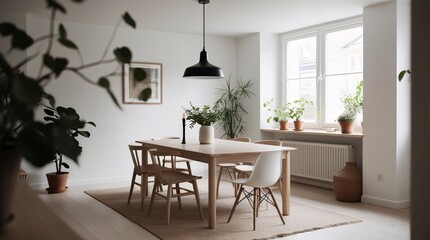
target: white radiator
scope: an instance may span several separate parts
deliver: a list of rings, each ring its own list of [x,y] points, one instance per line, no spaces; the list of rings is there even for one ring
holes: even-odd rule
[[[299,141],[293,141],[283,140],[283,145],[296,148],[298,149],[290,152],[291,166],[291,175],[301,177],[314,179],[331,182],[333,181],[333,175],[345,166],[345,162],[350,161],[354,161],[354,156],[353,147],[350,145],[330,144]]]

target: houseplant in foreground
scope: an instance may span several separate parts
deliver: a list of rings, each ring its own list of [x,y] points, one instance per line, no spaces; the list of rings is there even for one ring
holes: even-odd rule
[[[120,65],[131,62],[132,54],[127,46],[114,48],[112,58],[107,54],[115,34],[111,38],[100,60],[88,63],[83,62],[79,47],[72,41],[63,24],[54,22],[56,14],[66,14],[64,6],[55,0],[46,0],[47,7],[51,12],[51,17],[47,34],[36,38],[30,37],[27,33],[10,22],[0,23],[0,36],[11,39],[11,46],[6,53],[0,52],[0,170],[0,197],[0,227],[7,224],[11,221],[10,204],[12,200],[21,158],[23,158],[36,167],[41,167],[51,162],[57,152],[56,148],[61,147],[62,155],[77,163],[81,150],[76,140],[63,129],[46,127],[51,123],[35,119],[35,114],[43,100],[47,100],[50,107],[55,108],[55,99],[53,95],[45,91],[45,87],[52,81],[61,77],[63,72],[69,72],[91,85],[97,86],[107,91],[115,104],[120,108],[119,104],[110,88],[109,78],[119,74],[115,72],[110,72],[94,80],[87,76],[84,71],[95,66],[116,62]],[[14,51],[25,51],[39,43],[48,43],[42,46],[34,46],[40,49],[34,54],[26,57],[13,66],[7,58]],[[56,44],[76,52],[81,61],[74,66],[67,58],[57,56],[53,50]],[[20,71],[25,65],[39,58],[40,65],[38,73],[31,75]],[[126,12],[121,19],[129,26],[136,28],[136,24],[132,17]],[[142,100],[148,99],[151,93],[151,89],[143,89]],[[72,2],[80,3],[84,0],[72,0]]]
[[[195,124],[200,124],[201,126],[199,130],[199,142],[202,144],[209,144],[213,142],[214,138],[214,129],[213,124],[218,120],[220,116],[220,112],[216,107],[212,107],[209,105],[203,105],[202,107],[194,106],[190,101],[191,109],[184,109],[187,116],[187,120],[190,120],[190,128],[193,128]]]
[[[216,108],[220,110],[220,118],[217,123],[218,127],[223,129],[224,133],[223,137],[233,138],[243,136],[247,131],[243,117],[248,114],[244,104],[245,100],[250,99],[254,95],[251,90],[252,84],[252,80],[244,81],[237,79],[236,86],[232,87],[230,79],[226,80],[226,84],[221,88],[217,90],[220,96],[218,100],[215,103]]]
[[[287,104],[289,110],[289,114],[290,118],[294,120],[294,130],[297,131],[302,131],[303,129],[303,121],[301,121],[301,117],[302,117],[306,108],[306,107],[314,105],[312,101],[304,97],[303,97],[299,99]]]
[[[272,111],[273,112],[273,116],[268,117],[266,121],[267,121],[268,124],[272,119],[275,122],[279,122],[280,128],[280,130],[288,130],[288,121],[290,118],[290,110],[288,104],[286,104],[279,106],[275,108],[272,107],[271,103],[273,100],[272,98],[270,101],[266,101],[263,103],[263,107],[265,107],[268,111]]]
[[[341,132],[344,133],[351,133],[353,132],[354,122],[356,118],[358,113],[362,110],[363,98],[362,94],[363,86],[363,81],[360,81],[358,85],[356,86],[356,90],[354,95],[350,94],[347,94],[342,97],[341,101],[343,105],[344,109],[344,110],[341,115],[338,116],[337,120],[339,123],[341,127]]]

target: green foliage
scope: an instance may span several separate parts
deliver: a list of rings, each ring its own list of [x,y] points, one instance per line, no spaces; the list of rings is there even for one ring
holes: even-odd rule
[[[287,103],[287,107],[289,110],[289,114],[290,118],[296,120],[296,121],[300,120],[307,106],[313,106],[313,101],[310,100],[304,97],[301,98],[292,102]]]
[[[405,70],[402,70],[400,73],[399,71],[398,78],[399,83],[404,77],[406,73],[410,75],[411,75],[411,70],[409,69]]]
[[[344,110],[342,114],[337,118],[337,121],[341,122],[342,121],[351,121],[351,122],[355,120],[358,113],[361,112],[363,103],[363,97],[362,93],[363,89],[363,81],[359,81],[361,82],[356,86],[356,90],[354,95],[348,94],[344,95],[341,100],[342,104],[343,104]]]
[[[187,115],[187,120],[190,120],[190,128],[193,128],[196,123],[201,125],[202,126],[209,126],[216,122],[220,117],[220,112],[216,107],[212,107],[208,105],[204,105],[201,107],[193,106],[191,102],[190,103],[191,109],[184,109]]]
[[[66,156],[76,162],[82,150],[76,136],[89,137],[89,132],[81,129],[87,124],[95,126],[95,123],[82,121],[79,116],[73,108],[55,107],[55,99],[53,95],[45,91],[45,87],[53,80],[62,76],[64,72],[70,72],[87,83],[104,89],[117,107],[121,108],[110,87],[110,77],[118,75],[118,70],[99,77],[96,81],[85,75],[84,70],[101,65],[110,64],[116,60],[119,64],[130,63],[132,59],[132,52],[126,46],[114,48],[112,59],[106,58],[116,32],[115,30],[102,55],[100,60],[84,64],[78,45],[71,39],[64,24],[60,22],[57,29],[54,26],[56,22],[55,16],[59,13],[67,13],[66,8],[56,0],[46,0],[47,7],[51,13],[49,32],[44,36],[40,36],[36,39],[32,38],[27,33],[10,22],[0,23],[0,37],[8,37],[11,41],[9,50],[5,53],[0,53],[0,150],[16,148],[24,158],[35,166],[40,167],[48,163],[53,159],[60,159],[57,165],[57,170],[69,166],[62,162],[62,155]],[[36,54],[30,56],[13,66],[9,62],[6,57],[13,51],[25,51],[30,47],[39,42],[46,42],[46,49],[39,50]],[[81,63],[73,67],[66,57],[57,56],[53,51],[55,44],[73,50],[80,57]],[[41,64],[37,75],[32,77],[18,70],[35,59],[39,59]],[[34,119],[35,112],[40,105],[45,106],[45,123]],[[121,20],[131,27],[136,29],[136,22],[127,12],[122,15]],[[144,89],[141,94],[141,100],[147,101],[151,95],[150,89]],[[75,3],[80,3],[84,0],[71,0]],[[49,107],[42,103],[49,101]]]
[[[220,118],[217,124],[219,128],[223,129],[224,133],[222,137],[234,138],[236,137],[243,136],[247,131],[244,120],[243,121],[243,116],[248,114],[245,108],[244,104],[245,100],[249,99],[254,96],[253,92],[251,90],[252,84],[252,80],[244,81],[238,79],[236,86],[232,87],[230,79],[226,80],[226,84],[222,88],[218,89],[219,99],[215,103],[216,108],[220,111]]]
[[[59,173],[62,171],[62,167],[69,168],[69,165],[63,162],[62,158],[63,154],[69,157],[76,162],[78,157],[82,153],[82,148],[76,138],[79,136],[90,138],[90,132],[81,130],[88,124],[94,126],[96,126],[94,122],[88,122],[81,120],[79,115],[76,110],[70,107],[66,108],[60,106],[56,108],[46,106],[44,110],[45,114],[44,120],[48,122],[44,132],[42,132],[52,143],[54,147],[55,153],[53,157],[56,168],[56,172]]]
[[[272,107],[271,103],[273,100],[272,98],[270,101],[266,101],[263,103],[263,107],[264,107],[269,111],[273,111],[273,116],[268,117],[267,119],[267,123],[268,123],[272,120],[275,122],[284,121],[288,121],[290,118],[290,109],[289,109],[287,104],[282,105],[275,108]]]

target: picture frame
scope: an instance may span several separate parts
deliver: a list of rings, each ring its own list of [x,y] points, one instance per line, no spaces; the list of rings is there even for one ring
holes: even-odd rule
[[[162,63],[135,62],[131,62],[130,64],[123,64],[123,104],[162,104]],[[140,100],[138,97],[139,93],[146,88],[150,88],[152,91],[151,95],[147,101]],[[145,75],[144,79],[137,81],[134,78],[134,70],[138,68],[144,69]]]

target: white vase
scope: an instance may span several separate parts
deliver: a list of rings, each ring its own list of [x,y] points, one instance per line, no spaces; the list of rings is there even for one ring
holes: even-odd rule
[[[201,126],[199,132],[199,140],[200,144],[211,144],[214,140],[214,128],[211,124],[210,126]]]

